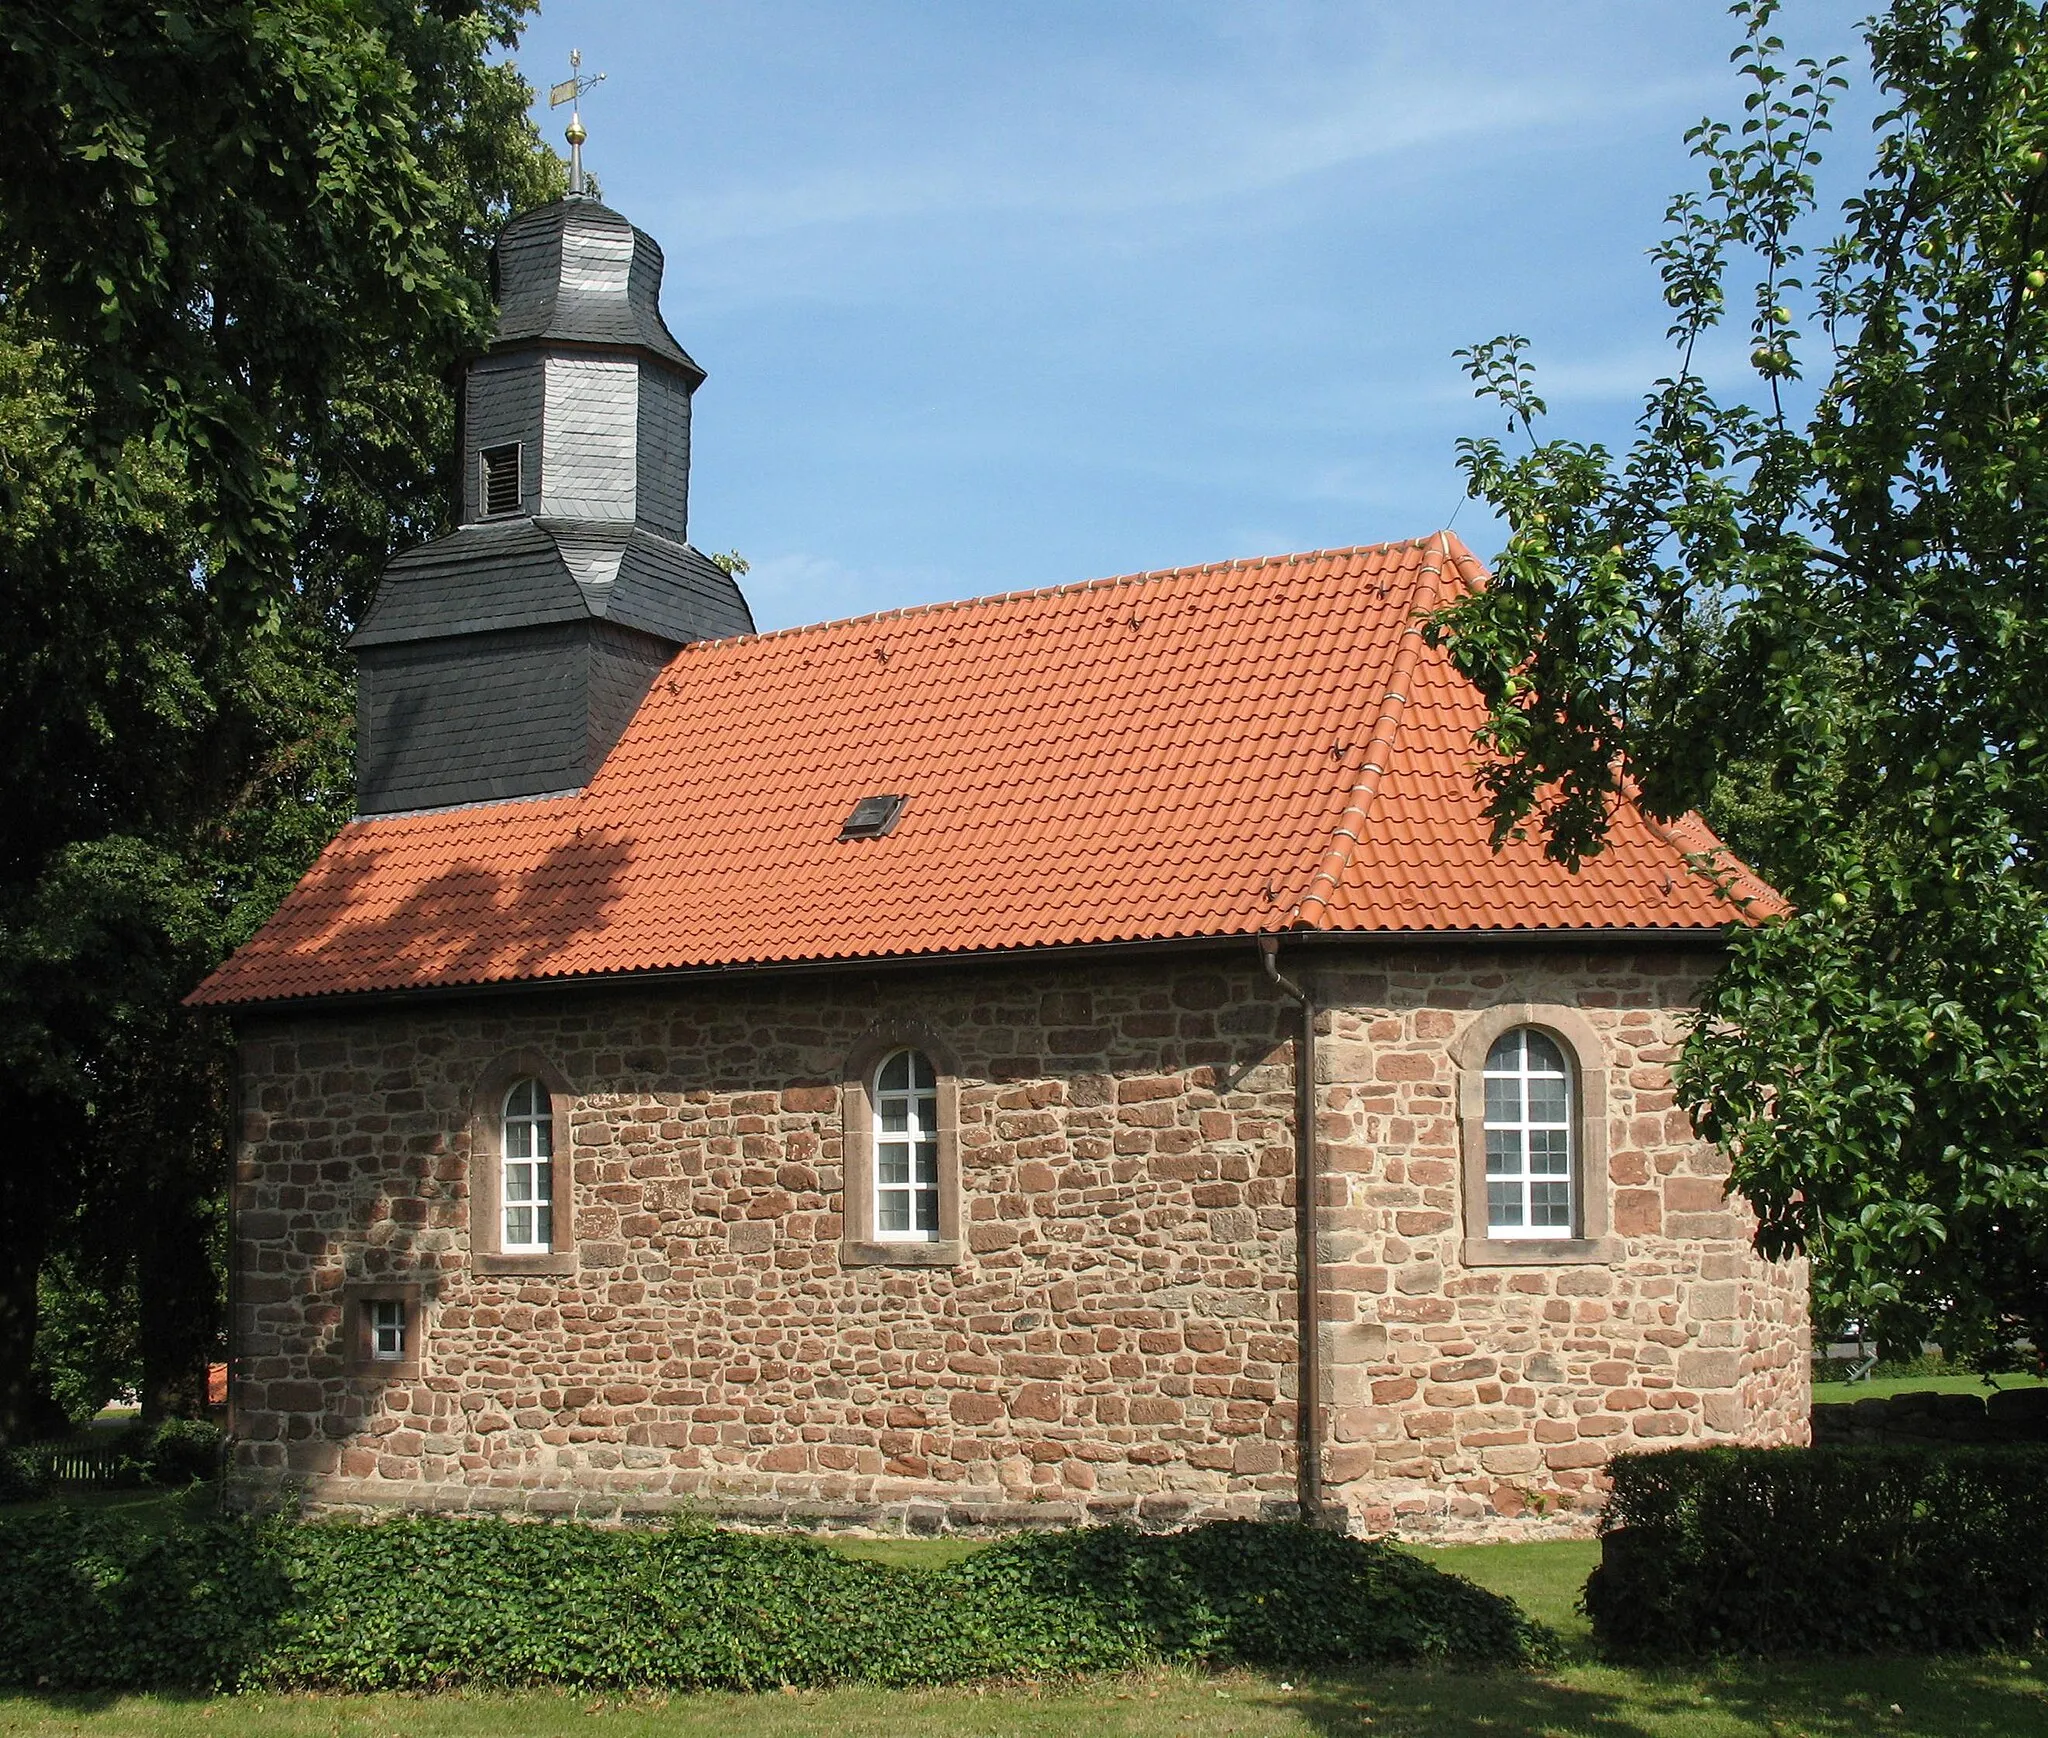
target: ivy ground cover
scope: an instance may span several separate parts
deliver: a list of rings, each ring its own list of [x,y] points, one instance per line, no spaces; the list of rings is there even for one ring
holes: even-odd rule
[[[1360,1676],[1158,1670],[1039,1685],[921,1690],[843,1690],[645,1697],[547,1692],[505,1695],[0,1696],[0,1738],[489,1738],[559,1738],[790,1738],[824,1731],[879,1738],[1044,1738],[1084,1731],[1092,1738],[1714,1738],[2048,1738],[2048,1662],[2015,1659],[1811,1661],[1655,1671],[1601,1665],[1590,1658],[1575,1598],[1599,1551],[1590,1541],[1419,1550],[1422,1559],[1511,1597],[1564,1636],[1566,1658],[1547,1672],[1397,1668]],[[959,1559],[960,1545],[874,1541],[845,1547],[907,1568]]]

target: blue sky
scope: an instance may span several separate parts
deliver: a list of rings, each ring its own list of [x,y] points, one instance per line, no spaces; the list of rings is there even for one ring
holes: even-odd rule
[[[1681,134],[1705,113],[1736,113],[1732,23],[1715,0],[1443,0],[1421,7],[1376,0],[861,0],[548,0],[516,58],[538,87],[565,75],[571,46],[608,79],[586,103],[587,158],[607,197],[665,247],[667,321],[711,377],[697,396],[691,540],[750,558],[746,587],[762,627],[1194,562],[1424,535],[1460,508],[1456,437],[1492,429],[1451,352],[1506,329],[1532,337],[1556,432],[1617,440],[1666,356],[1649,246],[1670,192],[1692,181]],[[1794,0],[1780,26],[1794,51],[1856,53],[1861,2]],[[1851,171],[1867,159],[1867,103],[1857,103],[1834,147]],[[1493,553],[1494,527],[1469,503],[1456,525],[1483,557]],[[567,110],[536,115],[558,149]]]

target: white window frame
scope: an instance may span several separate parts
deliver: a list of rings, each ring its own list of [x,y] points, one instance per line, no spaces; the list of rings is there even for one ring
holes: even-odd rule
[[[368,1353],[373,1362],[405,1362],[409,1332],[408,1309],[404,1300],[397,1298],[370,1298],[362,1305],[367,1313]]]
[[[940,1240],[940,1109],[938,1073],[932,1058],[922,1050],[902,1045],[885,1054],[869,1076],[869,1097],[872,1110],[872,1168],[873,1236],[879,1242],[928,1243]],[[883,1077],[898,1060],[908,1058],[905,1088],[884,1088]],[[900,1200],[908,1225],[890,1228],[888,1210]],[[887,1123],[900,1116],[902,1127],[890,1128]]]
[[[530,1076],[514,1082],[502,1100],[499,1190],[500,1251],[507,1254],[548,1253],[553,1247],[553,1106],[551,1093],[543,1080]],[[527,1238],[514,1238],[515,1214],[528,1214]],[[529,1095],[526,1103],[514,1108],[521,1095]]]
[[[1576,1125],[1580,1091],[1570,1047],[1556,1036],[1533,1025],[1517,1025],[1498,1035],[1489,1046],[1483,1069],[1486,1098],[1483,1123],[1485,1145],[1486,1237],[1497,1240],[1559,1240],[1575,1238],[1580,1215],[1579,1156]],[[1559,1117],[1531,1117],[1530,1087],[1533,1080],[1553,1081],[1562,1079],[1564,1103]],[[1535,1188],[1563,1188],[1564,1223],[1534,1224]],[[1562,1137],[1562,1171],[1536,1171],[1532,1167],[1532,1137]],[[1495,1191],[1515,1192],[1522,1223],[1503,1223],[1495,1218]],[[1496,1115],[1492,1086],[1495,1081],[1515,1082],[1515,1116]],[[1539,1038],[1557,1058],[1558,1068],[1531,1068],[1528,1039]],[[1496,1171],[1495,1136],[1512,1137],[1516,1168]],[[1501,1046],[1515,1042],[1516,1065],[1510,1068],[1496,1066],[1495,1057]]]

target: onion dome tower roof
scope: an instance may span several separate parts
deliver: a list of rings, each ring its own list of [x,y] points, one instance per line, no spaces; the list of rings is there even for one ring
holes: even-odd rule
[[[660,246],[617,211],[588,196],[573,196],[516,216],[503,231],[494,255],[494,288],[500,311],[493,351],[557,342],[615,345],[633,349],[677,367],[695,388],[706,375],[667,329],[658,303],[664,264]]]

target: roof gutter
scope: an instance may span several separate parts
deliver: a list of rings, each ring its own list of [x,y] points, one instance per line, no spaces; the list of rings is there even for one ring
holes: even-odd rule
[[[1064,942],[952,952],[738,962],[387,987],[203,1002],[188,996],[185,1004],[231,1015],[340,1012],[381,1005],[523,995],[561,990],[615,990],[809,975],[941,970],[1047,961],[1060,965],[1076,959],[1136,959],[1166,955],[1227,952],[1241,945],[1250,932],[1110,942]],[[1731,931],[1743,926],[1736,920],[1719,927],[1385,930],[1288,931],[1290,941],[1313,950],[1454,947],[1641,949],[1674,947],[1716,952],[1726,946]]]
[[[1323,1524],[1322,1463],[1323,1423],[1319,1259],[1317,1225],[1321,1181],[1316,1138],[1316,1009],[1311,993],[1278,971],[1278,935],[1259,936],[1260,958],[1268,981],[1298,1006],[1300,1026],[1294,1045],[1295,1199],[1297,1318],[1296,1480],[1300,1519],[1311,1527]]]

